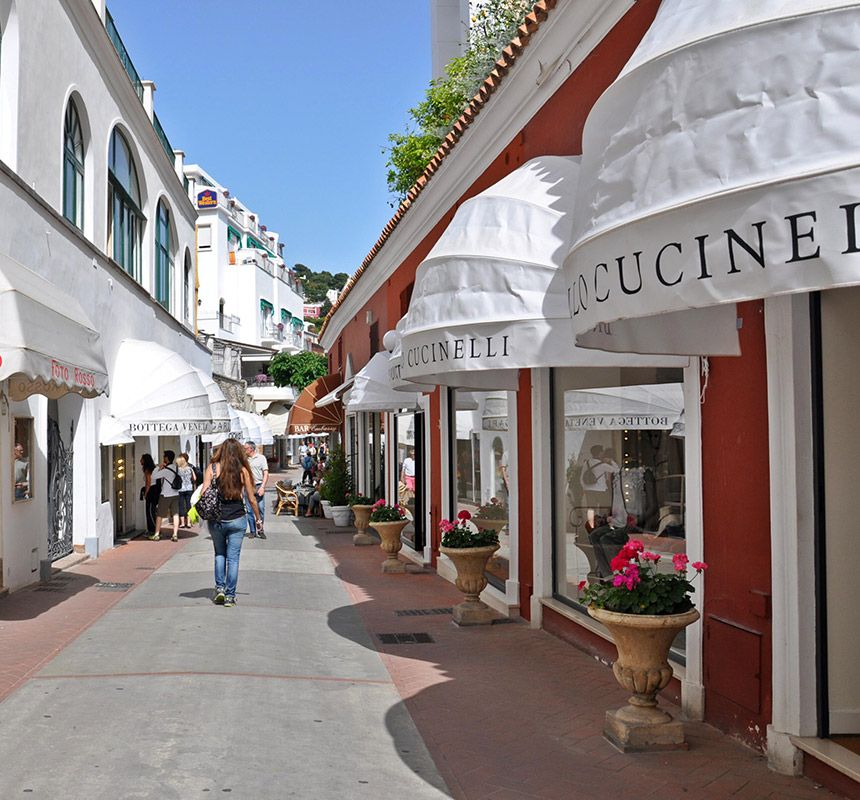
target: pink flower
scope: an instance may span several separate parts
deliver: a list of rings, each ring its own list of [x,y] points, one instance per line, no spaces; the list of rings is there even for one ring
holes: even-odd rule
[[[655,563],[661,560],[661,555],[648,551],[641,553],[641,559],[645,561],[652,561]]]
[[[613,583],[612,581],[614,587],[619,587],[627,584],[627,578],[622,574],[618,573],[613,576]]]
[[[625,557],[623,553],[620,553],[611,560],[610,565],[613,572],[620,571],[624,569],[629,563],[629,556]]]
[[[634,553],[639,553],[644,551],[644,546],[643,542],[639,540],[631,539],[626,543],[625,548],[629,550]]]
[[[385,505],[383,498],[375,502],[372,507],[375,509]]]
[[[469,511],[464,509],[465,510],[460,511],[458,515],[458,520],[467,520],[471,519],[472,515]]]
[[[581,580],[578,585],[578,589],[579,591],[583,591],[587,585],[587,581],[585,580]]]
[[[702,572],[708,568],[708,564],[704,562],[699,561],[695,562],[692,562],[691,566],[698,572]]]
[[[686,571],[686,566],[689,560],[685,553],[677,553],[672,557],[673,564],[675,571],[682,572]]]

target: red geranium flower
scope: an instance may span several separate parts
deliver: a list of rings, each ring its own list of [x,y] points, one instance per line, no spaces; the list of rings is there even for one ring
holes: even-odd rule
[[[471,519],[471,513],[467,510],[463,509],[458,514],[458,519],[463,520],[467,520]]]

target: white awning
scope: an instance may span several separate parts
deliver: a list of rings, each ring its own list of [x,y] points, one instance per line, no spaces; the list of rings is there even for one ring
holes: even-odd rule
[[[227,410],[229,422],[229,430],[224,432],[209,434],[202,436],[201,440],[216,446],[223,443],[228,438],[243,439],[243,430],[238,413],[235,409],[228,405]]]
[[[270,445],[274,443],[274,439],[271,428],[265,418],[260,415],[238,409],[237,414],[241,423],[242,433],[242,441],[252,441],[258,445]]]
[[[390,387],[397,392],[413,393],[417,392],[432,391],[430,386],[416,384],[404,379],[402,372],[402,332],[406,322],[405,316],[398,321],[396,329],[386,332],[383,338],[383,344],[388,352],[388,379]]]
[[[42,394],[55,399],[71,391],[89,398],[106,392],[108,387],[107,370],[99,334],[77,301],[50,282],[7,256],[0,256],[0,381],[9,379],[9,396],[14,400],[21,400],[33,394]]]
[[[223,392],[211,376],[198,368],[194,368],[207,393],[209,399],[212,422],[210,433],[225,433],[231,430],[231,419],[229,413],[229,406]]]
[[[100,420],[99,425],[99,442],[101,446],[133,444],[135,440],[124,424],[110,415],[103,415]]]
[[[176,353],[154,342],[126,339],[121,342],[111,376],[111,414],[123,423],[133,435],[172,435],[209,433],[212,423],[209,396],[196,370]]]
[[[261,436],[261,440],[256,444],[267,445],[274,445],[274,437],[272,429],[267,419],[263,416],[258,414],[254,414]]]
[[[625,68],[594,106],[585,125],[578,208],[588,211],[578,216],[573,246],[565,263],[565,289],[569,290],[574,333],[579,344],[617,350],[715,354],[738,353],[734,303],[766,297],[860,284],[860,247],[858,241],[860,158],[856,134],[860,117],[860,3],[837,0],[720,0],[663,0],[654,22]]]
[[[421,393],[408,393],[394,390],[389,383],[389,353],[379,352],[356,374],[349,398],[345,405],[346,413],[369,412],[382,412],[417,406]]]
[[[561,267],[572,241],[574,201],[579,174],[579,157],[545,156],[531,160],[483,192],[463,203],[446,229],[417,270],[414,290],[402,333],[402,376],[415,382],[483,389],[517,389],[518,369],[553,366],[635,366],[649,362],[571,347],[568,298]]]
[[[272,431],[273,436],[285,436],[289,417],[289,408],[283,402],[272,402],[266,412],[263,416]]]

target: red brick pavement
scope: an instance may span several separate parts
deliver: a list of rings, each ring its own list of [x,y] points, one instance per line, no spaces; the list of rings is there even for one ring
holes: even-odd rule
[[[179,543],[171,542],[169,535],[156,543],[143,538],[130,541],[105,553],[97,560],[83,562],[55,574],[47,586],[31,586],[0,599],[0,702],[121,599],[128,592],[99,590],[94,585],[99,582],[131,583],[136,586],[177,552],[197,532],[181,531]]]
[[[433,574],[382,575],[379,567],[384,556],[377,547],[355,547],[348,534],[322,532],[335,530],[329,521],[299,520],[301,529],[317,531],[370,634],[430,632],[433,644],[382,645],[374,636],[375,644],[452,794],[459,800],[586,800],[635,798],[715,800],[724,798],[806,800],[837,797],[804,778],[788,778],[769,771],[763,757],[704,723],[687,723],[689,752],[622,755],[601,737],[605,709],[623,705],[627,697],[616,683],[610,669],[584,653],[545,632],[533,630],[522,622],[459,629],[448,616],[396,616],[395,610],[449,607],[463,599],[453,585]]]

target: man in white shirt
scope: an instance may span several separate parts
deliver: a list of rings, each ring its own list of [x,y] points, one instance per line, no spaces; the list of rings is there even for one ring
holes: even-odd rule
[[[181,484],[178,469],[174,464],[175,454],[173,450],[165,450],[163,456],[162,464],[152,473],[151,482],[160,481],[160,494],[156,512],[155,531],[148,539],[155,541],[159,541],[162,523],[165,518],[171,517],[173,529],[172,541],[178,541],[179,517],[179,488],[174,488],[174,482]]]
[[[257,451],[257,445],[252,441],[248,440],[245,444],[245,449],[251,473],[252,481],[255,487],[255,494],[260,513],[260,522],[264,520],[265,502],[265,490],[269,475],[268,462],[265,456]],[[267,538],[261,525],[258,531],[253,511],[248,502],[246,506],[249,529],[249,537]]]

